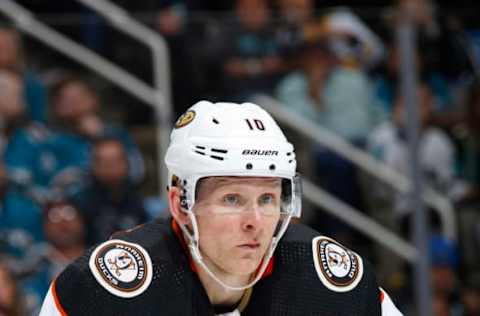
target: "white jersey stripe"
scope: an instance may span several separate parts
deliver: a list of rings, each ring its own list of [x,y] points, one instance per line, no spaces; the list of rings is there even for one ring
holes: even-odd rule
[[[383,299],[381,303],[382,312],[381,316],[403,316],[403,315],[397,308],[387,293],[381,288],[380,287],[380,291],[381,291],[383,295],[382,294]]]
[[[62,314],[62,312],[58,310],[55,300],[53,287],[55,283],[53,282],[43,302],[43,303],[39,316],[66,316],[66,314]]]

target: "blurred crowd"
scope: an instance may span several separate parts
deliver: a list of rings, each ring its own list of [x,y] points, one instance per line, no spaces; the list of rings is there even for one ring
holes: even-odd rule
[[[395,31],[406,13],[410,13],[417,30],[415,60],[418,76],[416,94],[420,123],[419,158],[423,184],[449,199],[454,207],[459,231],[458,240],[451,240],[442,235],[441,222],[435,209],[427,208],[431,227],[429,251],[435,315],[480,315],[480,261],[476,256],[480,247],[480,26],[474,14],[480,7],[472,2],[459,3],[452,9],[449,2],[422,0],[369,2],[370,8],[351,2],[300,0],[238,0],[211,2],[196,0],[154,0],[137,2],[113,1],[165,37],[170,49],[174,111],[177,116],[201,98],[244,102],[259,94],[267,94],[277,99],[283,108],[327,129],[400,173],[408,175],[410,171],[406,104],[400,83],[401,55]],[[0,21],[0,239],[0,315],[35,315],[50,283],[58,272],[90,246],[108,238],[116,231],[128,229],[164,213],[162,201],[145,193],[149,175],[155,173],[155,165],[133,129],[138,126],[155,128],[148,107],[114,90],[105,93],[92,74],[72,63],[38,49],[39,45],[21,33],[5,19]],[[304,175],[338,198],[385,225],[405,238],[410,239],[411,199],[366,175],[350,161],[327,148],[293,135],[301,158],[300,168]],[[149,53],[110,29],[103,19],[74,1],[19,1],[38,15],[41,20],[125,68],[147,82],[153,81]],[[307,223],[357,250],[379,267],[379,277],[404,313],[412,315],[412,267],[389,253],[375,249],[369,240],[339,220],[313,208]],[[116,111],[126,112],[122,117]]]

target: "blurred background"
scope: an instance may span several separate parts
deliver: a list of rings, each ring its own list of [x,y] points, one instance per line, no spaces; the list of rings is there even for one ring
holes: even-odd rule
[[[480,315],[480,159],[480,4],[475,1],[396,0],[390,1],[260,0],[174,0],[112,1],[103,6],[104,1],[2,0],[0,7],[0,152],[0,315],[37,315],[44,295],[56,274],[88,248],[114,233],[167,214],[164,192],[163,152],[171,125],[190,106],[203,98],[213,101],[258,102],[276,117],[296,147],[299,168],[304,178],[304,207],[301,221],[351,247],[375,265],[379,281],[405,315],[416,315],[413,269],[419,257],[428,257],[432,293],[431,306],[433,315]],[[401,84],[402,66],[405,61],[398,32],[407,18],[412,23],[415,33],[410,61],[415,65],[415,103],[419,118],[418,171],[422,192],[411,190],[407,103]],[[428,221],[427,250],[420,254],[413,246],[411,219],[417,205],[411,203],[413,194],[421,194]],[[162,55],[164,43],[169,56]]]

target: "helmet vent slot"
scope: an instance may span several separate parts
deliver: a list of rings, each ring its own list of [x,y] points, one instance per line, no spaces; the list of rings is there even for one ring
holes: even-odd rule
[[[229,152],[227,151],[229,150],[221,149],[212,148],[211,151],[217,153],[221,153],[225,154]]]
[[[214,119],[213,117],[212,122],[216,124],[220,124],[220,123],[215,117]]]
[[[213,148],[206,146],[195,145],[194,149],[193,147],[192,149],[194,153],[210,157],[210,158],[222,161],[225,160],[225,156],[228,152],[228,150],[227,149]]]

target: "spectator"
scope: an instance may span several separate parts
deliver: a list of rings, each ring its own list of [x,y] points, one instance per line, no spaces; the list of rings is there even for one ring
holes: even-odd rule
[[[431,121],[433,105],[433,96],[428,84],[422,83],[417,89],[418,102],[421,128],[420,132],[419,149],[420,169],[426,184],[448,195],[453,181],[454,171],[454,149],[453,144],[447,135],[439,129],[431,125]],[[403,95],[397,94],[395,100],[393,120],[389,121],[383,123],[372,132],[369,142],[369,150],[374,156],[402,174],[406,175],[410,172],[409,165],[408,147],[406,135],[406,112]],[[395,199],[395,210],[396,216],[401,217],[411,212],[404,195],[398,194]]]
[[[331,46],[337,57],[341,60],[343,64],[351,67],[365,69],[370,69],[378,64],[382,60],[384,53],[384,47],[380,38],[356,15],[349,9],[345,7],[332,10],[332,12],[323,17],[322,22],[324,30],[331,36]]]
[[[282,0],[278,1],[279,16],[279,24],[276,25],[275,36],[282,53],[287,58],[295,53],[296,49],[298,49],[299,40],[301,40],[301,32],[304,25],[313,21],[315,17],[315,4],[313,0]],[[288,65],[289,68],[294,65]]]
[[[463,41],[463,28],[469,18],[468,14],[461,14],[456,10],[451,10],[458,7],[458,3],[449,8],[448,2],[428,0],[403,0],[398,2],[397,7],[384,14],[391,34],[393,34],[395,28],[399,21],[403,21],[403,16],[406,12],[410,13],[417,30],[417,37],[419,38],[421,47],[419,51],[425,64],[425,68],[441,73],[449,79],[461,79],[460,77],[472,72],[467,50]]]
[[[456,294],[458,283],[456,271],[459,266],[460,260],[459,250],[455,243],[438,234],[434,234],[430,237],[429,244],[429,253],[431,265],[431,273],[433,293],[448,298],[455,294]]]
[[[462,239],[462,245],[464,252],[464,260],[466,265],[472,268],[478,268],[480,262],[477,257],[478,249],[480,249],[480,213],[478,212],[480,204],[480,85],[477,81],[470,88],[466,102],[466,109],[462,124],[463,128],[459,129],[462,133],[457,133],[458,155],[458,168],[459,174],[463,182],[463,187],[456,192],[456,205],[459,210],[458,217]]]
[[[287,24],[300,27],[314,18],[315,9],[315,5],[314,1],[310,0],[279,0],[278,3],[281,19]]]
[[[480,315],[480,276],[478,272],[468,276],[468,278],[465,282],[465,284],[462,288],[461,293],[461,299],[463,307],[463,312],[462,316],[471,316]]]
[[[2,218],[3,208],[3,203],[7,186],[7,176],[5,168],[3,161],[0,161],[0,218]]]
[[[67,148],[76,151],[80,165],[87,171],[90,166],[90,160],[91,142],[97,138],[105,136],[112,136],[121,140],[125,146],[128,155],[129,171],[130,180],[135,183],[139,183],[143,179],[144,173],[144,168],[143,159],[137,147],[126,130],[120,128],[108,123],[101,119],[97,113],[100,105],[99,97],[93,87],[86,80],[72,75],[61,80],[53,87],[51,101],[54,122],[56,129],[63,141],[63,145]]]
[[[303,42],[296,59],[299,60],[300,69],[285,76],[276,88],[276,96],[284,105],[295,110],[355,144],[362,144],[376,121],[377,114],[373,105],[373,92],[371,84],[365,73],[359,68],[353,68],[344,64],[342,59],[338,57],[332,47],[333,38],[330,34],[326,33],[322,23],[308,23],[303,27],[302,34]],[[339,93],[339,91],[349,91],[349,93]]]
[[[20,316],[25,315],[23,311],[23,304],[21,296],[14,277],[5,263],[0,261],[0,316]]]
[[[295,56],[298,61],[299,66],[298,70],[287,75],[278,85],[276,91],[276,96],[282,103],[287,108],[321,125],[325,125],[325,108],[323,100],[323,94],[325,83],[334,67],[334,57],[328,49],[326,42],[319,38],[314,40],[306,38],[301,47],[297,49],[298,55]]]
[[[11,71],[4,70],[0,70],[0,155],[3,159],[0,159],[0,219],[3,214],[3,205],[7,184],[7,174],[3,157],[6,146],[15,128],[19,126],[24,116],[24,105],[22,95],[22,85],[20,76]]]
[[[462,307],[459,298],[459,281],[458,276],[460,260],[460,255],[459,250],[455,242],[444,237],[435,233],[430,235],[428,242],[428,256],[430,264],[430,274],[432,301],[431,300],[433,315],[458,316],[462,316],[461,311]],[[408,293],[405,297],[409,297],[403,303],[404,310],[404,315],[415,315],[414,311],[415,307],[411,295],[415,283],[410,283],[405,286]],[[414,280],[411,274],[413,270],[409,266],[406,273],[410,275],[410,280]]]
[[[384,69],[373,75],[375,91],[377,99],[376,100],[386,113],[389,118],[393,113],[393,109],[395,94],[395,90],[399,83],[400,55],[398,45],[392,42],[389,47],[387,59]],[[432,119],[437,118],[439,113],[452,111],[452,107],[454,102],[451,90],[445,77],[435,69],[427,68],[425,59],[421,53],[428,49],[423,45],[418,48],[416,55],[416,63],[421,80],[426,82],[433,94],[433,106],[432,110],[435,115]]]
[[[303,29],[303,46],[298,50],[299,70],[289,74],[277,85],[276,96],[285,107],[330,130],[356,146],[363,147],[367,136],[374,123],[372,101],[372,92],[369,80],[363,71],[359,68],[348,67],[343,64],[341,59],[336,56],[331,49],[331,35],[325,32],[322,22],[306,24]],[[321,146],[316,146],[312,152],[316,175],[325,189],[341,200],[360,210],[364,209],[363,203],[355,166],[342,157]],[[320,230],[327,234],[331,234],[347,243],[353,238],[351,229],[336,219],[327,220],[323,217],[319,220]]]
[[[10,121],[5,123],[8,127],[6,134],[10,134],[4,155],[4,162],[10,182],[5,195],[2,225],[24,229],[37,240],[42,240],[41,221],[41,210],[39,204],[46,198],[54,178],[62,171],[66,171],[69,166],[66,162],[68,154],[56,145],[57,139],[46,126],[39,122],[31,121],[22,110],[23,98],[23,88],[17,75],[11,72],[7,77],[4,70],[0,80],[1,105],[3,109],[7,109],[10,114],[5,116]]]
[[[433,295],[432,301],[432,307],[433,315],[438,316],[453,316],[450,304],[444,297],[436,295]],[[455,316],[457,315],[456,313]]]
[[[82,254],[86,249],[86,233],[84,220],[80,211],[75,208],[75,206],[68,201],[60,200],[61,201],[51,202],[44,207],[43,222],[43,227],[47,244],[42,253],[34,272],[23,280],[21,284],[33,310],[39,311],[42,299],[46,294],[50,284],[59,273],[71,262]]]
[[[183,29],[185,25],[185,19],[187,7],[184,1],[176,0],[178,1],[165,1],[161,4],[161,8],[158,14],[157,19],[157,28],[160,33],[167,37],[171,36],[175,36],[182,33]]]
[[[433,234],[430,239],[429,245],[431,268],[432,294],[434,299],[434,310],[439,311],[434,315],[457,315],[461,307],[458,294],[459,289],[459,285],[457,277],[457,272],[460,260],[458,249],[454,242],[447,239],[439,235]]]
[[[85,223],[81,212],[71,203],[67,201],[52,202],[46,206],[44,216],[43,228],[46,236],[46,240],[49,244],[49,254],[48,259],[50,263],[50,282],[57,275],[72,261],[82,254],[86,248],[86,236]]]
[[[22,122],[25,116],[25,109],[23,95],[23,90],[21,78],[16,72],[7,70],[0,70],[0,127],[1,131],[0,146],[0,153],[3,153],[9,138],[13,132]]]
[[[284,69],[284,63],[280,56],[271,25],[271,12],[266,0],[236,0],[235,5],[235,18],[233,25],[229,25],[224,31],[222,39],[218,39],[223,45],[222,52],[219,59],[224,61],[222,65],[224,92],[231,99],[244,100],[253,93],[270,93],[273,89],[278,78]]]
[[[450,132],[454,129],[461,119],[464,110],[462,106],[467,86],[474,74],[474,66],[471,59],[471,48],[466,37],[464,26],[469,18],[462,14],[462,18],[458,17],[459,12],[450,8],[443,3],[430,0],[409,0],[407,1],[399,1],[397,7],[383,16],[387,18],[385,22],[390,34],[395,34],[395,29],[400,22],[404,20],[404,14],[409,14],[415,24],[417,35],[417,42],[416,61],[418,72],[423,79],[427,82],[433,92],[435,101],[434,106],[434,114],[432,118],[434,124]],[[399,47],[392,36],[390,40],[390,53],[388,69],[377,79],[377,87],[382,101],[391,106],[391,102],[399,72]]]
[[[147,217],[142,201],[128,177],[128,170],[129,166],[127,161],[126,150],[122,142],[113,138],[103,138],[96,141],[93,146],[92,153],[92,169],[91,174],[86,177],[82,186],[76,190],[73,196],[75,202],[85,215],[87,226],[88,236],[88,240],[90,244],[106,239],[118,230],[125,230],[133,227],[145,221]]]
[[[21,74],[21,79],[23,83],[23,88],[24,98],[26,105],[27,114],[32,120],[40,122],[46,122],[46,90],[43,84],[27,66],[24,57],[25,55],[22,49],[22,44],[20,35],[15,29],[2,24],[0,27],[0,70],[8,70],[17,72]]]
[[[172,82],[172,93],[175,115],[176,118],[186,111],[187,105],[196,102],[201,90],[205,84],[206,79],[204,74],[203,57],[205,48],[200,48],[203,47],[205,38],[204,29],[204,21],[194,21],[191,10],[195,8],[194,2],[182,0],[162,0],[154,2],[159,8],[156,18],[154,26],[158,31],[166,40],[169,45]],[[196,47],[201,49],[196,49],[192,50],[191,47]],[[184,79],[189,77],[189,81]]]
[[[477,82],[471,86],[467,102],[464,123],[467,132],[464,137],[460,140],[460,174],[467,183],[469,188],[465,195],[461,199],[462,203],[474,204],[480,202],[480,83]]]

